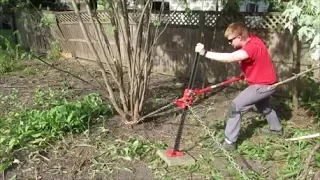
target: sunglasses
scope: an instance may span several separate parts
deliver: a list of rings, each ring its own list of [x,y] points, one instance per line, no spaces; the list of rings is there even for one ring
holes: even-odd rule
[[[228,39],[229,44],[233,44],[232,43],[235,38],[237,38],[237,36],[231,39]]]

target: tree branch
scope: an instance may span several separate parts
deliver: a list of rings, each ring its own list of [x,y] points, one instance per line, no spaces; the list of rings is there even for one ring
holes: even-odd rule
[[[113,91],[108,81],[107,75],[104,67],[101,61],[99,56],[98,56],[97,52],[90,41],[87,31],[84,26],[83,22],[81,18],[79,10],[76,4],[75,0],[72,0],[72,4],[75,10],[75,13],[78,19],[79,24],[82,32],[84,36],[91,51],[95,53],[93,54],[95,55],[97,64],[101,70],[102,75],[108,91],[109,93],[109,99],[111,102],[116,111],[124,118],[125,118],[125,114],[123,110],[119,108],[119,107],[117,104],[113,95]]]
[[[86,7],[90,18],[90,22],[92,23],[93,27],[98,39],[98,43],[103,53],[103,55],[106,61],[107,66],[110,71],[111,75],[118,87],[119,88],[120,96],[121,103],[125,112],[129,111],[128,110],[126,103],[126,98],[124,94],[124,89],[119,80],[116,76],[114,71],[107,56],[106,52],[103,46],[101,39],[105,37],[103,35],[101,31],[101,27],[100,25],[98,29],[95,22],[99,23],[97,19],[98,18],[93,17],[92,13],[87,0],[86,1]],[[97,58],[97,61],[102,64],[100,58]],[[113,97],[113,92],[112,90],[112,95],[109,95]]]
[[[93,84],[80,77],[79,77],[76,75],[72,73],[56,67],[53,65],[52,65],[41,58],[40,57],[33,54],[31,55],[34,57],[45,64],[57,70],[70,75],[75,78],[84,82],[91,85],[96,88],[97,87]]]
[[[96,78],[81,64],[82,63],[78,61],[80,60],[76,57],[75,58],[76,62],[80,65],[78,66],[82,66],[80,67],[87,73],[88,73],[90,77],[100,85],[100,87],[105,89],[105,86]]]
[[[286,141],[291,141],[300,140],[313,138],[320,137],[320,133],[318,133],[314,134],[305,136],[301,136],[299,137],[286,139]]]
[[[303,75],[309,72],[320,68],[320,64],[319,64],[315,66],[300,73],[296,74],[293,76],[285,80],[272,85],[267,88],[271,89],[278,86],[288,82],[294,80]]]
[[[312,158],[316,151],[320,148],[320,144],[316,144],[318,145],[315,145],[311,152],[309,156],[306,160],[306,162],[304,166],[303,171],[299,177],[297,177],[297,180],[305,180],[307,178],[309,166],[312,160]]]

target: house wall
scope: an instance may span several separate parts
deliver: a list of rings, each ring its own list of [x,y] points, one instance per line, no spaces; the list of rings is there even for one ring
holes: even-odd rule
[[[187,0],[187,4],[182,3],[181,0],[164,0],[164,2],[169,2],[170,6],[170,11],[185,11],[187,7],[188,8],[193,11],[216,11],[216,1],[214,0],[196,0],[198,1],[191,0]],[[221,4],[221,2],[219,0],[218,10],[221,11],[223,7]],[[154,0],[154,2],[162,2],[162,0]]]
[[[264,1],[253,2],[255,1],[246,1],[242,3],[241,4],[239,8],[239,11],[242,12],[247,12],[247,8],[248,4],[253,3],[257,5],[258,7],[256,12],[267,12],[269,7],[269,3],[265,3]]]
[[[180,1],[182,0],[164,0],[164,2],[168,2],[170,7],[170,11],[185,11],[186,8],[188,8],[193,11],[215,11],[217,10],[216,6],[217,2],[214,0],[196,0],[198,1],[191,0],[187,0],[187,4],[184,4]],[[257,2],[253,1],[246,1],[240,4],[239,11],[242,12],[247,12],[247,5],[250,3],[254,3],[258,6],[257,11],[258,12],[267,12],[269,5],[270,4],[266,3],[262,0]],[[219,0],[218,3],[218,11],[224,10],[223,9],[224,7],[221,1],[222,0]],[[162,0],[154,0],[154,2],[162,2]]]
[[[45,8],[46,7],[48,7],[51,9],[49,10],[58,11],[73,11],[74,9],[72,4],[72,0],[44,0],[43,4]],[[80,11],[84,11],[86,10],[85,3],[83,0],[76,0],[76,2]],[[97,0],[90,0],[90,4],[94,7],[97,1]]]

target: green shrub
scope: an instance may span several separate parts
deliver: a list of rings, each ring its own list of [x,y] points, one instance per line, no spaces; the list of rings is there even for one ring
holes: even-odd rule
[[[0,124],[0,172],[9,167],[12,161],[12,151],[18,148],[34,145],[41,145],[45,142],[62,137],[67,132],[82,132],[87,129],[91,121],[101,116],[110,115],[112,114],[110,106],[103,103],[99,96],[96,94],[91,94],[83,98],[83,101],[73,102],[61,101],[61,105],[57,105],[47,110],[26,110],[16,113],[11,117],[7,119],[1,120],[2,124]]]
[[[19,61],[27,59],[31,59],[31,55],[23,50],[20,44],[16,45],[15,45],[10,42],[6,37],[0,35],[0,41],[2,41],[4,45],[1,46],[0,51],[0,72],[1,74],[8,73],[14,71]]]

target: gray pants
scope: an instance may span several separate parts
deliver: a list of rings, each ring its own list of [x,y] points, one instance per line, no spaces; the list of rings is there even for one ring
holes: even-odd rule
[[[225,132],[225,137],[227,142],[230,143],[236,142],[239,135],[241,122],[241,114],[246,111],[247,111],[255,105],[258,110],[264,115],[270,126],[270,130],[281,130],[282,128],[276,113],[270,106],[269,101],[269,97],[275,92],[275,88],[271,89],[268,89],[268,85],[250,85],[237,96],[232,102],[230,107],[229,116],[226,127]]]

